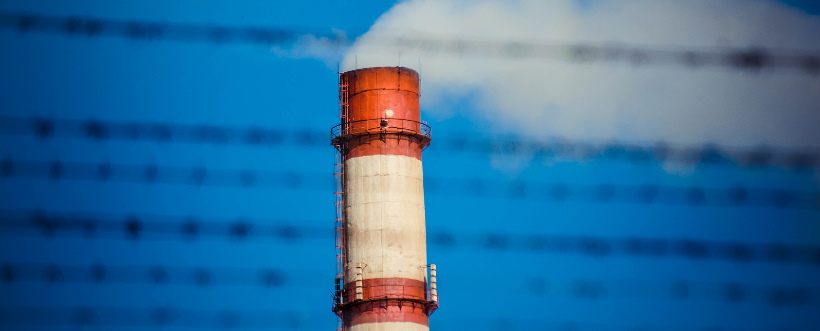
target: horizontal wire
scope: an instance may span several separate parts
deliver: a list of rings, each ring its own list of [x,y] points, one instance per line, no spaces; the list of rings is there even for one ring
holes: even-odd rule
[[[302,330],[326,329],[326,325],[319,324],[313,319],[309,318],[301,311],[236,309],[232,307],[227,309],[195,309],[167,306],[161,306],[142,308],[99,306],[57,307],[0,307],[0,325],[24,325],[45,326],[68,325],[91,326],[130,326],[153,327],[160,329],[167,327],[187,327],[216,329],[257,328],[268,328]]]
[[[38,282],[56,284],[140,284],[163,285],[187,285],[199,287],[238,286],[249,286],[271,288],[321,288],[315,284],[302,280],[306,271],[297,272],[271,268],[253,269],[206,267],[189,268],[163,265],[146,266],[136,265],[116,265],[99,263],[87,265],[17,263],[0,263],[0,287],[27,282]],[[820,305],[820,288],[793,285],[761,285],[743,284],[735,281],[723,282],[709,282],[676,280],[666,281],[586,279],[555,279],[548,277],[530,277],[518,283],[509,279],[507,289],[538,296],[567,297],[582,299],[626,298],[675,300],[718,301],[737,304],[744,303],[760,303],[775,306],[787,306],[800,307],[808,305]]]
[[[141,283],[161,285],[230,286],[287,287],[289,288],[309,286],[306,282],[299,285],[300,277],[295,277],[282,269],[276,268],[243,269],[237,268],[222,268],[210,266],[196,267],[185,267],[161,265],[146,266],[136,265],[115,265],[99,263],[85,266],[79,265],[22,263],[1,263],[0,268],[0,283],[11,284],[22,282],[77,283],[111,284],[116,283]]]
[[[69,326],[93,327],[98,326],[136,326],[161,329],[168,327],[187,327],[213,329],[255,329],[270,328],[296,330],[327,330],[328,326],[325,322],[301,311],[270,310],[220,309],[195,309],[167,306],[158,306],[142,308],[134,308],[103,306],[85,306],[67,307],[0,307],[0,325]],[[456,317],[433,315],[431,323],[434,327],[437,320],[446,323],[454,323],[466,329],[502,331],[511,330],[580,331],[592,330],[655,331],[680,330],[695,331],[716,331],[714,327],[679,326],[667,325],[650,325],[640,322],[628,322],[636,325],[621,325],[605,323],[598,323],[582,320],[573,321],[480,316]],[[718,330],[735,331],[774,331],[791,330],[787,327],[763,328],[748,329],[736,327],[734,323],[732,327],[722,327]]]
[[[451,152],[470,152],[484,154],[522,154],[546,157],[557,157],[584,160],[617,160],[634,163],[646,163],[654,161],[689,164],[751,167],[776,166],[791,170],[817,168],[820,164],[820,153],[809,150],[788,150],[763,147],[747,148],[732,148],[713,145],[697,146],[682,146],[661,142],[649,145],[630,144],[614,142],[596,143],[558,138],[542,141],[521,137],[499,137],[483,139],[468,139],[474,135],[463,134],[461,138],[437,139],[430,149]],[[291,146],[327,148],[330,144],[330,134],[308,129],[282,129],[258,126],[240,127],[209,125],[190,125],[162,122],[115,122],[96,119],[76,120],[40,117],[20,117],[0,115],[0,134],[34,136],[41,139],[78,138],[100,141],[149,141],[159,143],[184,143],[250,146],[254,147]]]
[[[325,228],[303,224],[324,224],[320,221],[289,221],[274,219],[253,219],[242,217],[230,219],[211,220],[195,216],[180,217],[160,215],[124,215],[93,213],[68,214],[46,213],[40,211],[0,210],[0,231],[7,233],[14,232],[16,236],[27,235],[41,235],[46,237],[75,235],[90,238],[122,238],[138,240],[153,236],[173,236],[187,240],[207,240],[222,239],[245,240],[278,240],[288,243],[295,243],[304,240],[333,238],[334,230],[330,227]]]
[[[720,301],[733,304],[748,303],[768,304],[774,306],[787,306],[800,307],[810,305],[820,305],[820,288],[792,285],[762,285],[742,284],[735,281],[721,282],[703,282],[676,280],[667,281],[623,280],[582,279],[556,280],[545,277],[535,277],[527,280],[523,283],[525,291],[532,295],[544,297],[548,296],[565,295],[582,299],[595,299],[616,297],[634,299],[658,299],[674,301]]]
[[[550,44],[518,41],[454,39],[446,36],[417,34],[413,37],[395,37],[375,36],[371,38],[376,47],[406,51],[418,51],[437,54],[488,56],[514,59],[527,58],[540,58],[576,62],[621,62],[636,65],[652,64],[685,66],[691,68],[715,67],[751,70],[766,68],[798,70],[810,74],[820,73],[820,56],[815,52],[777,50],[760,47],[751,47],[744,49],[718,48],[708,49],[666,49],[631,46],[615,43],[585,44]],[[304,37],[320,38],[329,49],[341,50],[353,45],[345,35],[329,29],[297,29],[262,27],[243,27],[216,25],[151,22],[134,20],[123,21],[86,17],[57,17],[28,13],[0,12],[0,29],[16,31],[22,34],[36,32],[88,38],[95,37],[111,37],[143,41],[177,41],[222,44],[232,43],[245,44],[292,46]]]
[[[518,199],[539,199],[558,202],[573,202],[603,204],[609,203],[679,205],[694,207],[706,206],[735,207],[753,206],[798,209],[818,209],[820,205],[820,192],[738,186],[721,188],[700,186],[681,187],[652,184],[589,184],[514,180],[510,181],[497,181],[479,178],[461,179],[426,176],[424,180],[425,192],[435,194],[450,194],[477,197],[500,197]],[[279,172],[242,169],[220,169],[216,168],[126,164],[67,162],[58,160],[50,161],[24,161],[7,158],[0,160],[0,180],[9,178],[42,179],[57,182],[65,180],[181,185],[226,187],[300,189],[323,189],[333,193],[336,179],[330,174],[283,171]]]
[[[755,262],[785,264],[804,264],[820,266],[820,246],[774,243],[765,244],[681,238],[613,237],[533,234],[525,235],[496,232],[469,234],[459,231],[440,229],[430,229],[428,236],[429,243],[444,250],[460,247],[475,247],[498,252],[520,251],[538,254],[568,254],[599,258],[614,256],[653,258],[683,258],[693,260],[722,260],[743,263]],[[185,242],[196,240],[257,240],[281,242],[287,244],[298,244],[308,239],[322,239],[332,243],[334,231],[329,222],[300,220],[299,224],[328,224],[327,229],[303,225],[278,224],[276,220],[242,218],[206,221],[196,217],[148,216],[81,213],[75,214],[47,213],[39,211],[0,210],[0,236],[16,236],[28,235],[48,237],[118,238],[132,240],[170,239]]]

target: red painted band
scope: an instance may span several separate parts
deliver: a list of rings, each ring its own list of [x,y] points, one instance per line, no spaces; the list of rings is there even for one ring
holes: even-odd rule
[[[409,68],[397,67],[375,67],[355,70],[342,73],[340,79],[340,88],[342,99],[343,122],[338,131],[339,137],[334,140],[334,145],[343,146],[342,153],[348,158],[371,155],[403,155],[421,159],[421,152],[430,142],[430,128],[420,122],[419,93],[419,77],[417,72]]]
[[[420,280],[395,277],[397,278],[377,278],[363,279],[362,284],[363,300],[394,298],[421,300],[426,300],[426,284]],[[355,282],[345,283],[346,295],[346,302],[351,302],[355,300]]]
[[[341,84],[346,84],[342,90],[347,107],[346,120],[351,122],[363,120],[371,120],[385,118],[405,119],[418,122],[420,118],[419,95],[419,74],[412,69],[400,67],[376,67],[350,71],[341,74]]]
[[[392,322],[407,322],[428,325],[429,304],[426,300],[426,283],[420,280],[404,278],[372,278],[362,280],[362,301],[356,301],[356,289],[355,282],[347,283],[345,289],[346,302],[350,303],[344,311],[344,319],[349,326],[367,323]]]
[[[369,301],[351,305],[344,313],[344,320],[347,327],[369,323],[377,323],[400,322],[412,323],[429,326],[429,317],[426,313],[427,309],[425,304],[412,301],[404,301],[397,299],[386,299],[388,300]]]
[[[381,155],[402,155],[411,157],[422,160],[422,151],[429,142],[429,138],[424,139],[419,136],[395,133],[384,133],[382,134],[372,134],[352,137],[346,140],[346,148],[342,152],[345,159],[349,159],[362,156]]]

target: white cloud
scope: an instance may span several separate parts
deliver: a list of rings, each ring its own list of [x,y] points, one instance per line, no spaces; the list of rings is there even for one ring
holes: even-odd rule
[[[507,40],[553,44],[614,42],[651,47],[713,48],[718,47],[758,47],[820,51],[820,19],[774,2],[750,0],[618,0],[596,1],[582,7],[572,0],[526,0],[510,1],[488,0],[410,0],[397,5],[379,19],[368,33],[358,39],[345,56],[343,69],[402,65],[419,70],[423,81],[422,102],[427,116],[447,117],[460,111],[446,108],[453,96],[471,97],[475,111],[467,115],[492,125],[499,132],[521,131],[526,135],[557,136],[580,139],[651,142],[661,140],[687,144],[716,143],[720,145],[750,146],[763,144],[771,146],[820,147],[820,76],[798,71],[767,69],[755,72],[724,68],[692,68],[670,65],[634,65],[627,63],[574,63],[542,58],[518,58],[433,52],[407,47],[401,49],[385,47],[385,41],[398,38],[439,37],[481,40]]]

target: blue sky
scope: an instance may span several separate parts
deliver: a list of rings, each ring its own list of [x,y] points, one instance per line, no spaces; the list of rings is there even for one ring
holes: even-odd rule
[[[266,45],[75,36],[3,28],[0,32],[0,156],[6,169],[0,181],[0,262],[4,273],[0,285],[0,329],[37,330],[77,328],[119,330],[227,328],[248,329],[333,329],[336,325],[329,294],[335,273],[333,241],[333,149],[329,143],[329,128],[338,123],[336,65],[333,60],[281,55]],[[424,154],[429,261],[438,265],[441,308],[431,318],[431,328],[490,330],[708,330],[811,330],[820,315],[820,265],[816,167],[794,169],[777,165],[740,166],[731,161],[675,165],[614,143],[608,154],[580,158],[575,153],[496,153],[485,144],[520,132],[513,126],[496,124],[475,101],[484,98],[481,88],[453,94],[441,93],[422,115],[433,129],[433,143]],[[0,8],[5,13],[247,27],[280,27],[321,32],[340,28],[352,38],[365,33],[394,3],[375,1],[314,1],[310,2],[96,1],[5,1]],[[145,129],[163,125],[175,134],[169,142],[148,138],[126,138],[129,123]],[[204,127],[234,128],[227,143],[203,143],[191,130]],[[243,142],[242,135],[256,129],[272,130],[282,140],[260,145]],[[820,14],[816,1],[783,1],[810,15]],[[105,139],[88,138],[87,127],[97,122],[109,129]],[[51,133],[38,137],[35,128],[43,121],[53,126]],[[199,224],[196,234],[184,232],[188,223]],[[109,180],[101,179],[106,164],[110,165]],[[773,108],[791,104],[772,98]],[[152,168],[159,175],[148,181]]]

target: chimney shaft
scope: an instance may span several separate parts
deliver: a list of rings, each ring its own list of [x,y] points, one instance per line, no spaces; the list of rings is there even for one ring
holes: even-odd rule
[[[437,296],[431,296],[428,266],[426,256],[426,238],[421,153],[430,142],[430,128],[420,121],[419,102],[419,75],[414,70],[401,67],[378,67],[349,71],[340,74],[340,108],[341,124],[332,129],[332,143],[340,152],[340,163],[337,167],[338,185],[337,214],[337,246],[342,290],[337,292],[334,310],[341,318],[342,329],[354,331],[375,330],[428,330],[428,316],[438,307]]]

